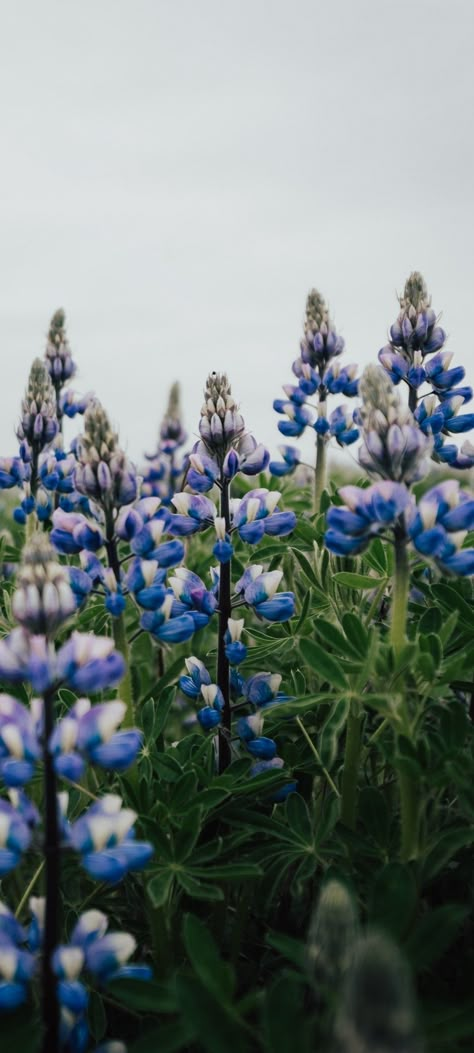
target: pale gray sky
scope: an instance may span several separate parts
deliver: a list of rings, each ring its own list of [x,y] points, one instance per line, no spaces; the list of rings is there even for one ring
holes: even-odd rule
[[[204,378],[210,369],[228,370],[247,422],[257,436],[275,448],[279,440],[272,401],[291,378],[291,362],[297,354],[306,292],[314,284],[327,296],[348,347],[347,361],[370,362],[384,342],[407,274],[415,268],[423,271],[459,363],[472,363],[473,215],[473,0],[80,0],[2,0],[0,48],[1,163],[0,168],[0,353],[3,379],[0,453],[15,452],[14,428],[31,360],[43,351],[49,317],[59,304],[67,310],[71,346],[80,369],[75,388],[97,390],[134,458],[153,445],[171,381],[181,380],[188,430],[196,430]]]

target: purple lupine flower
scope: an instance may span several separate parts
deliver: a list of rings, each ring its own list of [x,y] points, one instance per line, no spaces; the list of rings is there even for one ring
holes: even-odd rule
[[[59,408],[61,413],[71,419],[78,415],[83,415],[95,397],[92,391],[83,394],[76,392],[70,389],[61,392],[59,403]]]
[[[239,665],[244,661],[247,656],[247,647],[241,640],[241,635],[245,625],[244,619],[237,619],[229,618],[227,624],[227,629],[225,635],[225,653],[231,666]]]
[[[121,654],[115,650],[113,640],[109,637],[100,637],[93,634],[74,632],[57,653],[56,676],[59,682],[63,681],[74,690],[94,693],[115,685],[124,677],[125,663]]]
[[[9,872],[17,866],[23,853],[29,846],[31,839],[31,831],[27,823],[19,811],[7,801],[0,799],[0,877]]]
[[[0,1013],[13,1010],[25,1002],[28,995],[28,985],[33,976],[36,964],[34,955],[30,951],[25,949],[26,934],[11,912],[4,904],[0,902]]]
[[[59,391],[66,381],[70,379],[76,371],[76,366],[72,359],[70,348],[67,339],[65,325],[65,313],[63,309],[58,309],[52,317],[48,334],[48,340],[45,352],[46,365],[53,384]]]
[[[255,612],[258,616],[270,621],[285,621],[293,616],[295,608],[295,598],[292,592],[277,593],[278,586],[283,576],[283,571],[263,572],[263,568],[259,565],[253,565],[247,569],[242,577],[236,585],[236,592],[243,594],[243,599]]]
[[[177,381],[171,388],[166,412],[161,424],[157,447],[154,453],[150,455],[146,455],[148,463],[143,472],[142,493],[147,496],[158,496],[167,506],[176,490],[181,488],[188,459],[179,454],[179,450],[187,440],[187,434],[183,427],[181,420],[180,391]]]
[[[15,486],[22,487],[27,475],[27,467],[20,457],[0,457],[0,489],[9,489]]]
[[[300,462],[301,456],[296,446],[281,445],[277,448],[282,457],[282,462],[271,461],[269,465],[269,470],[272,475],[278,477],[284,476],[293,472]]]

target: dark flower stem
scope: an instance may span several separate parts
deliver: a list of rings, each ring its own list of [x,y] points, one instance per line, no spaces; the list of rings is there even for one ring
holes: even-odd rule
[[[416,389],[410,386],[409,389],[409,409],[413,414],[417,408],[418,400],[417,393]]]
[[[231,615],[231,561],[220,565],[219,598],[219,619],[217,669],[217,683],[222,692],[224,703],[221,725],[218,736],[218,770],[220,774],[229,766],[231,759],[230,739],[231,727],[230,684],[230,675],[229,662],[225,653],[225,635],[228,625],[228,620]],[[222,479],[221,486],[220,515],[225,519],[226,533],[230,527],[229,490],[229,481]]]
[[[52,691],[44,694],[44,736],[43,747],[45,814],[45,843],[44,847],[46,866],[46,899],[42,974],[43,986],[43,1001],[42,1012],[44,1028],[43,1045],[43,1053],[59,1053],[59,1009],[57,997],[57,983],[52,967],[52,955],[59,942],[59,894],[60,872],[60,846],[57,795],[57,784],[52,755],[47,747],[54,727],[54,708]]]

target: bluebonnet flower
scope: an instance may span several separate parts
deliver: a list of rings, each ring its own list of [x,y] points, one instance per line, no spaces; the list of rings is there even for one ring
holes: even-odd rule
[[[231,666],[238,665],[246,659],[247,655],[247,648],[240,638],[245,624],[244,619],[237,619],[229,618],[227,624],[227,629],[225,635],[225,653]]]
[[[174,383],[170,391],[168,405],[160,427],[158,442],[155,452],[150,455],[146,455],[148,463],[143,472],[142,492],[143,496],[157,496],[167,505],[176,489],[180,489],[187,466],[187,457],[180,454],[180,449],[185,443],[187,439],[187,434],[183,427],[181,420],[180,393],[179,383]]]
[[[127,872],[143,869],[151,857],[153,850],[149,843],[135,840],[133,825],[138,815],[130,809],[122,808],[122,800],[118,795],[107,794],[95,803],[77,820],[69,828],[69,839],[72,846],[81,856],[82,864],[91,876],[99,880],[114,883],[120,881]]]
[[[74,690],[96,692],[106,687],[115,686],[123,677],[125,666],[123,658],[114,648],[113,640],[108,637],[99,637],[89,634],[73,633],[69,640],[56,652],[51,642],[41,635],[32,635],[19,626],[0,641],[0,675],[5,681],[13,683],[29,680],[35,691],[41,693],[63,683]]]
[[[262,444],[258,444],[252,435],[246,431],[244,419],[231,392],[231,387],[226,374],[212,373],[207,379],[199,427],[201,439],[194,447],[189,459],[189,466],[186,476],[186,482],[192,489],[201,493],[209,491],[216,482],[219,486],[233,479],[238,472],[251,476],[258,474],[265,469],[269,460],[269,453]]]
[[[401,404],[398,394],[390,379],[380,367],[371,365],[365,369],[360,382],[359,389],[362,400],[358,415],[363,428],[363,439],[359,452],[359,462],[370,474],[379,476],[383,479],[411,484],[425,475],[433,445],[432,437],[424,434],[415,422],[410,410]]]
[[[317,457],[320,461],[317,485],[317,508],[324,481],[323,460],[323,444],[334,437],[340,446],[348,445],[357,439],[358,431],[354,418],[347,407],[341,406],[328,415],[327,396],[342,394],[349,398],[358,394],[357,366],[353,363],[342,367],[339,358],[344,349],[344,340],[337,334],[331,321],[326,303],[319,292],[313,288],[307,298],[304,334],[300,347],[301,353],[292,366],[298,385],[284,385],[285,399],[276,399],[273,404],[274,410],[286,418],[278,423],[279,432],[288,437],[300,437],[307,427],[314,429],[318,438]],[[299,462],[292,447],[282,447],[284,458],[283,462],[271,462],[269,471],[278,476],[288,474],[295,470]],[[316,406],[306,400],[316,396]]]
[[[423,495],[416,508],[411,507],[408,522],[408,535],[415,549],[425,558],[431,559],[443,573],[464,576],[474,574],[474,550],[462,547],[468,531],[474,529],[474,500],[471,495],[461,489],[457,480],[447,480],[432,488]]]
[[[16,486],[21,488],[27,476],[27,470],[24,461],[19,457],[0,457],[0,489],[9,489]]]
[[[251,544],[257,544],[265,534],[272,536],[281,536],[289,534],[296,526],[296,517],[293,511],[284,512],[279,510],[277,506],[281,496],[280,492],[263,489],[256,489],[248,492],[243,499],[233,499],[230,503],[230,515],[228,529],[224,517],[218,517],[216,505],[208,498],[200,494],[195,495],[186,493],[175,494],[172,501],[178,512],[170,522],[170,532],[180,534],[185,536],[214,526],[217,534],[217,544],[214,548],[214,555],[222,562],[226,562],[232,557],[232,547],[230,539],[233,531],[237,531],[242,540]]]

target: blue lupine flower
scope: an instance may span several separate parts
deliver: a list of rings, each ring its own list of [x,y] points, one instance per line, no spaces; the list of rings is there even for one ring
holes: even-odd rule
[[[225,635],[225,653],[230,664],[232,666],[241,664],[247,656],[247,648],[240,638],[245,624],[244,619],[235,619],[229,618]]]
[[[76,366],[72,359],[71,351],[67,339],[65,325],[65,314],[62,309],[58,309],[51,319],[45,355],[47,369],[54,385],[58,390],[76,373]]]
[[[267,760],[262,759],[253,764],[250,770],[250,776],[254,777],[265,772],[275,770],[281,770],[284,766],[283,758],[275,757],[273,759]],[[289,794],[296,791],[297,787],[297,783],[293,781],[278,789],[271,797],[271,800],[278,804],[284,801]]]
[[[197,718],[204,730],[210,730],[221,723],[224,701],[222,693],[217,684],[202,684],[200,692],[205,704],[197,713]]]
[[[0,774],[7,787],[17,787],[22,786],[31,779],[37,761],[41,752],[36,729],[31,713],[25,705],[8,695],[2,694],[0,698]]]
[[[249,543],[254,544],[261,540],[265,533],[271,536],[281,536],[290,533],[296,525],[296,515],[292,512],[280,512],[277,507],[281,494],[277,491],[270,491],[263,489],[257,489],[248,492],[239,503],[233,501],[233,510],[232,525],[238,532],[241,539]]]
[[[126,770],[135,760],[142,743],[142,734],[135,728],[117,731],[126,711],[125,705],[120,699],[92,706],[87,698],[78,699],[67,715],[58,722],[49,743],[49,748],[54,757],[55,768],[58,774],[76,782],[81,776],[87,762],[118,771]]]
[[[183,493],[176,493],[172,499],[172,503],[176,509],[177,514],[172,517],[169,528],[171,534],[179,536],[185,536],[207,528],[213,524],[217,514],[217,509],[214,503],[209,499],[200,494]]]
[[[154,850],[149,843],[136,841],[134,837],[133,825],[137,816],[131,809],[122,809],[122,799],[116,795],[108,794],[92,805],[69,829],[70,844],[81,854],[83,867],[96,879],[112,883],[119,882],[128,871],[144,869]]]
[[[474,574],[474,549],[465,549],[461,547],[468,531],[474,529],[474,499],[467,493],[461,490],[457,480],[448,480],[430,489],[420,500],[416,509],[412,509],[409,518],[408,535],[417,551],[427,558],[431,558],[443,573],[464,576]]]
[[[17,457],[0,457],[0,489],[9,489],[15,486],[21,487],[26,477],[27,472],[26,467],[21,458]]]
[[[140,620],[140,624],[143,629],[149,632],[158,640],[165,643],[177,643],[184,642],[190,638],[199,626],[198,619],[203,619],[202,624],[207,624],[209,619],[207,615],[202,614],[189,610],[185,604],[180,604],[180,608],[177,612],[173,612],[173,596],[167,592],[161,605],[153,610],[146,610]]]
[[[192,698],[196,698],[199,696],[202,684],[207,685],[211,683],[211,676],[203,662],[195,657],[191,657],[184,660],[189,675],[180,677],[179,684],[183,693]]]
[[[214,612],[217,606],[217,600],[214,594],[207,589],[199,576],[184,567],[177,567],[174,576],[169,579],[169,584],[177,601],[184,605],[183,614],[187,610],[194,610],[209,618]]]
[[[13,1010],[25,1002],[28,994],[28,985],[33,975],[35,968],[35,959],[33,954],[24,948],[26,934],[11,912],[4,904],[0,902],[0,1013]]]
[[[341,507],[331,507],[326,515],[328,528],[325,535],[325,544],[328,549],[338,555],[351,555],[364,551],[373,537],[380,533],[388,526],[395,524],[414,502],[407,488],[402,484],[385,481],[373,485],[365,489],[350,485],[340,488],[339,493],[345,504]]]
[[[252,565],[244,574],[236,586],[237,593],[243,593],[243,598],[254,610],[257,615],[271,621],[286,621],[294,614],[295,604],[295,598],[293,593],[289,592],[277,594],[278,586],[283,576],[283,571],[262,572],[262,567],[258,565]]]
[[[89,392],[82,394],[76,392],[71,389],[67,389],[61,393],[59,401],[59,408],[61,413],[72,419],[78,414],[83,415],[94,398],[93,392]]]
[[[332,412],[329,417],[329,430],[332,437],[333,435],[340,446],[349,446],[359,438],[359,431],[354,422],[354,413],[344,406],[338,406]]]
[[[282,457],[282,462],[271,461],[269,465],[269,470],[272,475],[278,477],[284,476],[293,472],[300,462],[301,456],[297,448],[292,446],[284,445],[280,445],[278,449]]]
[[[443,329],[436,325],[436,313],[431,307],[431,299],[428,294],[424,280],[419,272],[413,272],[406,282],[403,296],[399,299],[401,310],[396,322],[390,328],[390,344],[379,353],[380,361],[384,364],[382,356],[393,351],[403,358],[408,367],[417,362],[416,355],[419,351],[422,363],[426,355],[439,351],[445,342],[446,335]]]
[[[57,653],[57,671],[58,679],[66,681],[71,688],[83,692],[97,692],[107,687],[114,686],[123,678],[125,671],[125,663],[121,654],[115,650],[113,640],[107,637],[102,637],[74,632],[69,639]]]
[[[160,427],[157,447],[154,453],[146,456],[149,463],[143,471],[142,493],[146,495],[154,495],[162,499],[165,504],[169,504],[171,498],[176,490],[181,488],[180,484],[186,468],[186,457],[177,453],[186,441],[187,435],[181,423],[181,413],[179,383],[174,383],[170,391],[168,406]]]
[[[98,524],[89,521],[82,513],[67,512],[58,507],[53,514],[53,529],[49,538],[59,553],[68,555],[77,554],[83,549],[93,552],[98,551],[104,544],[105,538]]]
[[[31,839],[31,831],[25,820],[16,808],[6,801],[0,798],[0,877],[9,872],[19,864],[22,854],[29,846]]]
[[[146,610],[154,610],[161,606],[166,594],[166,571],[160,567],[157,559],[143,559],[135,558],[131,564],[125,578],[125,584],[136,600],[138,604]]]

